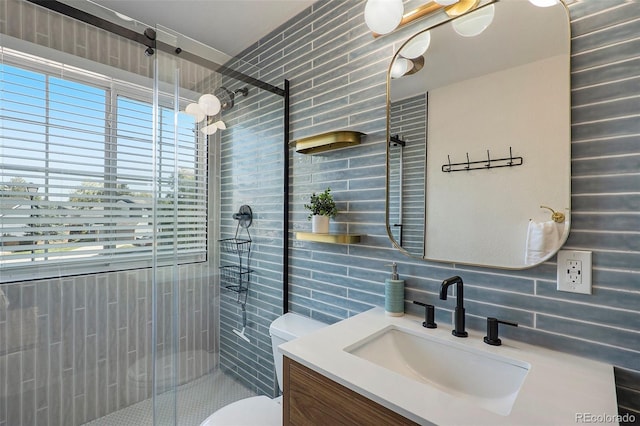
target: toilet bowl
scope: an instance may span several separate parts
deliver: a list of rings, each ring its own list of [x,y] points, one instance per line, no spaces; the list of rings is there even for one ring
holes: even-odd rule
[[[262,395],[243,399],[230,404],[216,411],[199,426],[278,426],[282,425],[282,413],[281,396],[274,399]],[[293,313],[287,313],[273,321],[269,329],[272,342],[272,349],[279,388],[282,391],[283,356],[278,347],[279,345],[327,326],[327,324]]]

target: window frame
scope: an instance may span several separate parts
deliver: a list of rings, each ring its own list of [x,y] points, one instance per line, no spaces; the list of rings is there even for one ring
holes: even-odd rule
[[[196,193],[204,197],[203,208],[204,217],[198,226],[202,227],[204,237],[194,253],[180,253],[180,248],[175,241],[173,253],[161,253],[152,242],[150,251],[145,251],[133,259],[120,255],[95,256],[86,261],[51,261],[22,262],[18,265],[0,264],[0,283],[38,279],[56,278],[67,276],[113,272],[149,268],[157,264],[158,266],[208,262],[209,218],[209,186],[208,147],[207,138],[198,131],[198,126],[194,123],[194,154],[193,171],[202,177],[196,183]],[[107,77],[103,74],[58,61],[0,46],[0,58],[2,64],[22,69],[45,76],[47,94],[49,90],[49,77],[59,78],[105,91],[104,146],[102,182],[106,182],[113,178],[113,182],[118,182],[118,168],[109,163],[117,159],[118,134],[117,136],[118,97],[145,103],[153,108],[153,82],[145,78],[150,83],[148,88],[136,83],[127,82],[115,77]],[[157,241],[157,212],[153,210],[157,205],[157,190],[155,196],[152,192],[151,227],[153,231],[153,239]],[[172,112],[175,103],[174,95],[160,91],[158,98],[163,100],[159,108],[167,108]],[[182,97],[177,100],[181,110],[191,101]],[[174,197],[174,211],[177,207],[179,197]],[[50,135],[48,126],[45,132],[47,139]],[[49,102],[45,107],[49,118]],[[176,168],[176,183],[180,179]],[[173,111],[174,117],[181,112]],[[45,176],[50,172],[45,167]],[[108,241],[103,244],[103,248],[108,245]],[[177,238],[174,231],[173,241]]]

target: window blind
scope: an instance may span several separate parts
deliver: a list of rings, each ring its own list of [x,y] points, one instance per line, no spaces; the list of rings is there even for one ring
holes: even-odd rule
[[[206,138],[199,135],[191,115],[173,112],[171,96],[160,95],[167,105],[158,108],[157,141],[153,140],[152,90],[3,48],[0,66],[0,281],[78,273],[107,271],[151,266],[155,249],[159,264],[173,262],[176,256],[180,263],[206,260],[207,222],[207,159]]]

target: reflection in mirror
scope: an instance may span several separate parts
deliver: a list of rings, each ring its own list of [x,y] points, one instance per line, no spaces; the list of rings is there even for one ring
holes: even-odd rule
[[[502,0],[474,11],[468,19],[492,9],[490,19],[484,18],[482,31],[470,29],[464,36],[449,21],[417,35],[430,41],[424,54],[410,61],[424,66],[389,79],[389,135],[397,135],[406,145],[390,143],[388,149],[388,228],[391,239],[408,254],[431,260],[515,269],[531,267],[553,256],[567,238],[570,219],[570,155],[569,20],[565,4],[540,9],[527,1]],[[393,59],[396,64],[404,53],[411,57],[418,43],[410,39]],[[552,222],[550,211],[540,206],[548,206],[566,215],[565,222]]]
[[[424,246],[424,208],[425,192],[424,177],[425,173],[426,137],[426,94],[421,94],[391,104],[391,134],[389,145],[389,225],[395,240],[406,250],[412,253],[422,253]]]

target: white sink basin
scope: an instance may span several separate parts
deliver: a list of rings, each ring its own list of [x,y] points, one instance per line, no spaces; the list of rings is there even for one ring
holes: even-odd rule
[[[435,387],[451,395],[473,403],[494,413],[505,416],[510,413],[519,391],[531,366],[528,363],[467,347],[463,344],[457,344],[429,336],[425,333],[418,333],[393,326],[389,326],[345,348],[347,352],[409,378]]]

